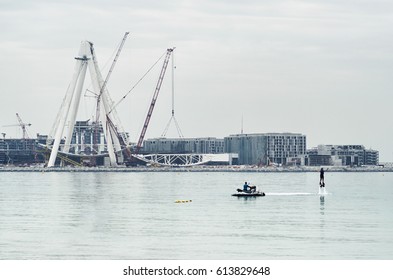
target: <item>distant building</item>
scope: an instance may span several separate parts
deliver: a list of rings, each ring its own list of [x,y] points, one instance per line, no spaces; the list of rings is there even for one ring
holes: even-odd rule
[[[102,126],[100,123],[97,127],[94,122],[86,121],[76,121],[73,132],[72,137],[70,151],[71,153],[88,155],[92,154],[95,149],[97,149],[96,153],[100,153],[105,151],[105,146],[100,144],[105,143]]]
[[[40,148],[36,145],[40,138],[34,139],[16,139],[11,138],[7,139],[0,139],[0,164],[25,165],[41,163],[45,163],[45,157]],[[39,135],[36,137],[40,137]]]
[[[95,158],[95,157],[88,158],[91,154],[104,154],[107,152],[102,125],[96,126],[94,122],[86,121],[76,121],[73,132],[69,152],[67,158],[71,159],[76,162],[89,165],[104,165],[106,164],[104,156]],[[5,139],[7,138],[0,139],[0,164],[29,165],[46,162],[50,151],[44,146],[52,144],[53,139],[49,139],[47,135],[43,135],[37,134],[37,139]],[[65,143],[65,139],[62,139],[60,143],[60,149],[62,150]],[[60,164],[61,153],[57,155],[56,164]],[[119,162],[122,157],[118,155]]]
[[[92,166],[99,166],[103,165],[106,166],[110,165],[108,157],[88,157],[94,155],[101,155],[108,154],[108,150],[107,143],[105,137],[103,128],[101,123],[98,123],[89,120],[85,121],[76,121],[73,132],[69,152],[82,157],[82,164]],[[119,139],[119,144],[118,148],[126,146],[128,137],[128,133],[118,133]],[[122,163],[124,159],[122,154],[117,153],[117,159],[118,163]],[[78,163],[81,159],[77,157],[73,157]]]
[[[375,150],[367,149],[362,145],[319,145],[318,147],[311,149],[307,151],[307,157],[308,165],[313,166],[327,165],[344,166],[351,166],[374,165],[379,165],[379,152]]]
[[[241,134],[231,135],[224,138],[225,148],[225,153],[238,153],[238,160],[239,164],[258,165],[269,165],[273,164],[282,165],[304,165],[304,160],[306,153],[306,136],[301,134],[293,133],[265,133],[263,134]]]
[[[142,152],[146,154],[153,154],[158,153],[167,154],[171,153],[172,154],[217,154],[224,153],[224,140],[222,139],[211,137],[206,138],[158,138],[145,140],[143,143],[143,147]]]
[[[222,165],[275,165],[346,166],[379,165],[379,151],[367,149],[362,145],[319,145],[318,147],[306,150],[306,136],[298,133],[256,133],[254,134],[237,134],[228,136],[223,139],[214,137],[196,138],[157,138],[145,140],[141,152],[147,156],[163,154],[162,160],[180,164],[185,156],[190,156],[197,161],[202,158],[209,159],[207,164]],[[70,149],[75,156],[68,155],[71,159],[86,165],[107,165],[105,157],[106,147],[102,126],[96,126],[88,121],[77,121],[74,127]],[[0,139],[0,164],[28,165],[47,162],[48,150],[44,147],[49,136],[37,134],[37,139]],[[62,139],[60,147],[63,147],[65,141]],[[96,157],[92,155],[97,153],[103,155]],[[177,155],[184,156],[176,160]],[[122,138],[129,138],[125,133]],[[120,163],[122,155],[118,155]],[[60,164],[60,154],[58,160]]]

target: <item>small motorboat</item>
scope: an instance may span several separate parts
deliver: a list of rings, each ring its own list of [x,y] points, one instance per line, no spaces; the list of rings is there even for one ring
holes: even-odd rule
[[[251,190],[244,191],[244,190],[238,188],[237,191],[237,193],[232,194],[232,196],[243,197],[252,197],[261,196],[265,196],[265,193],[261,191],[260,191],[255,188]]]

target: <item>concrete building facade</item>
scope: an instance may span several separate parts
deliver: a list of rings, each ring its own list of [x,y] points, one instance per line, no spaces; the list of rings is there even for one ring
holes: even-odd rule
[[[0,164],[26,165],[41,163],[45,163],[45,157],[42,152],[40,148],[38,148],[36,144],[39,142],[39,139],[0,139]]]
[[[290,165],[295,164],[300,165],[304,164],[304,158],[306,154],[306,136],[301,134],[293,133],[266,133],[262,134],[241,134],[231,135],[224,138],[225,152],[228,153],[238,153],[238,157],[239,164],[256,165],[269,165],[273,164],[282,165]]]
[[[104,145],[100,145],[105,143],[102,126],[100,125],[96,128],[95,124],[88,121],[76,121],[73,132],[72,137],[70,151],[71,153],[80,154],[86,154],[88,155],[93,153],[94,147],[94,143],[97,145],[98,153],[105,151]]]
[[[224,140],[222,139],[211,137],[206,138],[158,138],[145,140],[143,143],[143,147],[142,152],[146,154],[164,153],[183,154],[217,154],[224,153]]]
[[[364,145],[319,145],[318,147],[308,150],[307,153],[308,165],[313,166],[327,165],[342,166],[351,166],[374,165],[379,165],[379,152],[375,150],[369,149],[365,149]]]

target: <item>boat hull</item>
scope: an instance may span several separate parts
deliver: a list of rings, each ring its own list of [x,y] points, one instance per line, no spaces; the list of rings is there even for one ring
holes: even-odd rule
[[[265,193],[261,192],[246,193],[242,192],[240,193],[236,193],[231,195],[233,196],[240,197],[252,197],[261,196],[265,196]]]

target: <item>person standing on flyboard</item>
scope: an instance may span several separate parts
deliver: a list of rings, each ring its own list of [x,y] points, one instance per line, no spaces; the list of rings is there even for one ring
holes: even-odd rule
[[[320,182],[320,187],[325,187],[324,178],[324,171],[322,167],[320,170],[320,180],[319,184]]]

